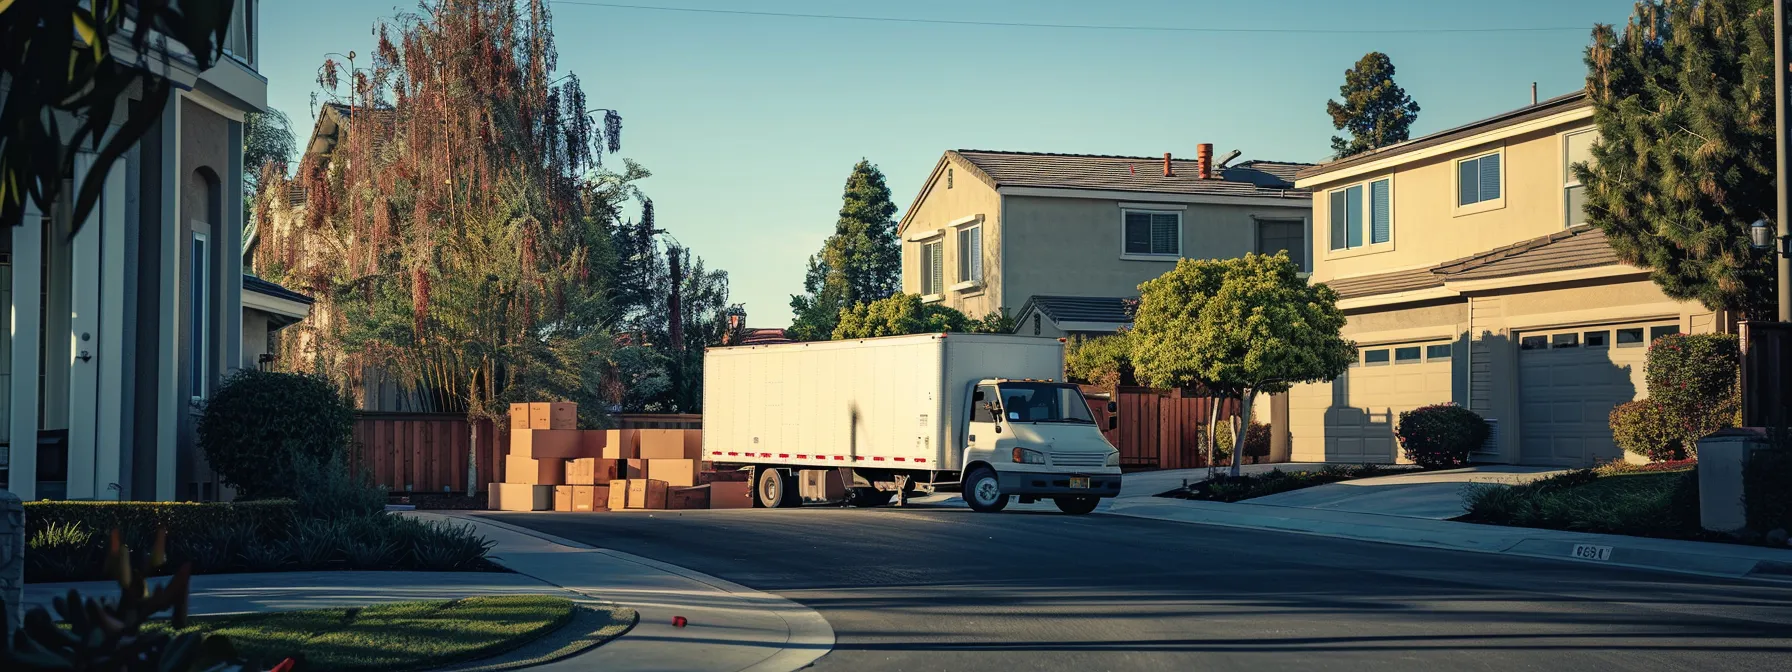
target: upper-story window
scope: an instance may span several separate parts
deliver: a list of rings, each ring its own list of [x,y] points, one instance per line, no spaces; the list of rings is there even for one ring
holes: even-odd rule
[[[1502,152],[1494,152],[1460,160],[1456,162],[1458,177],[1457,207],[1481,206],[1475,210],[1487,207],[1496,207],[1503,202],[1503,185]]]
[[[1336,251],[1390,243],[1392,233],[1391,178],[1383,178],[1364,183],[1328,191],[1329,209],[1330,249]]]
[[[1161,211],[1127,209],[1123,211],[1123,256],[1128,258],[1177,257],[1181,255],[1180,245],[1182,237],[1182,213],[1178,211]]]
[[[921,244],[921,294],[926,295],[935,295],[942,294],[944,290],[944,273],[943,240],[936,240]]]
[[[1305,234],[1305,220],[1277,220],[1263,219],[1257,221],[1257,253],[1273,255],[1278,252],[1286,251],[1297,268],[1304,272],[1311,270],[1306,262],[1308,245]]]
[[[228,54],[249,65],[254,66],[254,53],[253,30],[255,23],[256,0],[235,0],[230,19],[230,24],[224,37],[223,50]]]
[[[957,234],[958,252],[958,280],[962,283],[981,283],[983,279],[983,253],[981,231],[981,224],[960,228]]]
[[[1592,164],[1591,145],[1598,138],[1596,130],[1590,129],[1564,134],[1562,142],[1564,191],[1563,198],[1565,228],[1587,222],[1585,211],[1585,188],[1574,173],[1574,165],[1579,164]]]

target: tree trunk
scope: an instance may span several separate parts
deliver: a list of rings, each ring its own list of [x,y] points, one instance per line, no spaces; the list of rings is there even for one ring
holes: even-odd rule
[[[1202,439],[1205,451],[1205,458],[1209,479],[1213,476],[1215,470],[1214,453],[1217,428],[1223,404],[1223,397],[1216,395],[1210,395],[1210,419],[1203,431]]]
[[[1241,456],[1244,448],[1243,443],[1248,431],[1254,398],[1256,393],[1254,388],[1246,388],[1241,396],[1242,400],[1240,415],[1231,423],[1236,429],[1241,423],[1245,431],[1234,431],[1234,444],[1232,454],[1230,473],[1231,477],[1238,477],[1241,472]]]
[[[479,450],[479,420],[476,414],[476,406],[472,401],[477,395],[476,375],[474,381],[469,381],[469,404],[467,416],[469,427],[469,449],[467,471],[467,494],[469,498],[476,496],[477,490],[478,474],[477,465]]]

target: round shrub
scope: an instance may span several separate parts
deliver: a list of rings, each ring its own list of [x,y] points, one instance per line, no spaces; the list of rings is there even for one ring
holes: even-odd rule
[[[1658,403],[1690,447],[1700,438],[1716,430],[1737,426],[1741,403],[1739,379],[1739,338],[1732,334],[1674,334],[1658,338],[1651,345],[1647,355],[1646,376],[1648,398]]]
[[[1615,443],[1625,451],[1639,455],[1655,462],[1682,460],[1687,458],[1686,435],[1684,431],[1661,404],[1652,398],[1619,404],[1610,414],[1609,419]]]
[[[289,498],[297,494],[294,487],[298,462],[326,463],[341,456],[350,440],[354,416],[351,404],[325,379],[308,375],[245,370],[231,376],[205,406],[198,428],[198,440],[213,470],[244,499]]]
[[[1395,432],[1406,457],[1424,468],[1452,468],[1466,465],[1470,452],[1484,443],[1490,434],[1489,424],[1475,412],[1453,404],[1438,404],[1401,412]]]

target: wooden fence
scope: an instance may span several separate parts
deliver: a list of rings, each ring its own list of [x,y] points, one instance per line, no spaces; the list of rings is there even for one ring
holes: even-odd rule
[[[1792,380],[1792,323],[1766,322],[1744,322],[1740,325],[1741,351],[1741,378],[1743,409],[1743,427],[1792,427],[1792,397],[1789,393],[1787,381]]]
[[[352,438],[351,467],[369,476],[392,492],[466,492],[469,431],[466,416],[456,414],[376,412],[357,412]],[[484,490],[486,483],[500,481],[494,466],[501,464],[506,446],[500,446],[491,421],[481,421],[476,490]]]
[[[1126,471],[1206,467],[1204,454],[1200,448],[1199,430],[1209,421],[1213,402],[1210,398],[1187,394],[1182,391],[1123,386],[1113,391],[1085,385],[1083,390],[1108,441],[1120,451],[1121,465]],[[1118,427],[1107,431],[1107,401],[1115,401],[1118,407]],[[1222,411],[1222,419],[1233,417],[1239,412],[1238,403],[1230,400]]]

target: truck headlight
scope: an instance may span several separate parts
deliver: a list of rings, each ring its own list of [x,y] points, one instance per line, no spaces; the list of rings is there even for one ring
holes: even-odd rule
[[[1105,466],[1112,467],[1116,467],[1120,465],[1120,455],[1119,451],[1113,451],[1108,454],[1105,462]]]
[[[1012,451],[1012,459],[1014,463],[1029,464],[1046,464],[1045,455],[1040,451],[1019,447],[1015,447]]]

